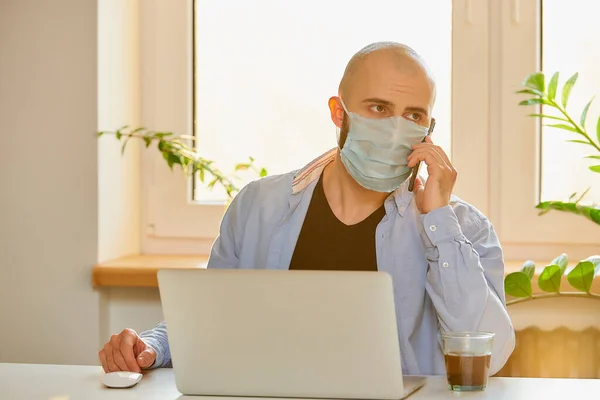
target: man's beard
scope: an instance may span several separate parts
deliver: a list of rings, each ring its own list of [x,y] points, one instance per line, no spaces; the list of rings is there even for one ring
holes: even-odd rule
[[[340,129],[339,143],[338,144],[339,148],[342,149],[344,145],[348,135],[349,129],[349,119],[348,115],[345,113],[342,121],[342,125]]]

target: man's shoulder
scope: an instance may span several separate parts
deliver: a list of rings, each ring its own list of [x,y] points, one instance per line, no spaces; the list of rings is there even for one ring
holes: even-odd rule
[[[292,192],[292,183],[297,171],[293,171],[286,173],[267,176],[251,182],[241,191],[244,192],[244,197],[248,200],[254,200],[266,205],[265,202],[271,203],[280,201],[289,197]]]

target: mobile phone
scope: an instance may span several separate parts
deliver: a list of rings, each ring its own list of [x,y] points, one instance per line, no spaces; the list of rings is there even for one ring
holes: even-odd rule
[[[411,192],[413,191],[415,182],[422,162],[420,162],[412,168],[409,184],[408,190]],[[426,136],[423,140],[422,142],[425,142],[425,139],[430,136],[434,129],[436,123],[435,118],[431,118],[431,121],[429,129]]]

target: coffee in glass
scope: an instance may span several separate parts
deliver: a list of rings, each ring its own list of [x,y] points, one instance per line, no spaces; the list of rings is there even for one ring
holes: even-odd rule
[[[455,391],[473,391],[484,390],[487,385],[493,344],[494,333],[484,332],[444,332],[442,335],[442,343],[445,360],[448,384],[449,389]]]

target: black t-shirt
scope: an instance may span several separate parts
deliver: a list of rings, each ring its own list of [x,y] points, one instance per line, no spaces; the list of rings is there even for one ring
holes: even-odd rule
[[[339,220],[332,211],[326,198],[321,175],[314,191],[290,264],[290,270],[340,270],[363,271],[377,271],[375,235],[377,226],[385,214],[385,209],[383,205],[364,220],[354,225],[346,225]]]

